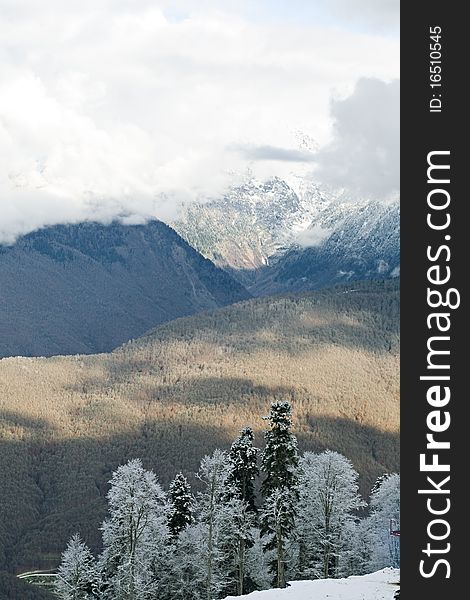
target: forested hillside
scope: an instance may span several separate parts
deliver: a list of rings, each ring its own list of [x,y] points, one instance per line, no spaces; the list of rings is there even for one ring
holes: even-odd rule
[[[253,425],[256,445],[263,446],[261,431],[265,426],[259,415],[267,414],[272,400],[290,400],[294,410],[294,431],[302,451],[332,449],[348,456],[360,474],[361,492],[367,495],[376,476],[398,469],[399,383],[399,289],[397,281],[357,284],[318,292],[251,300],[222,309],[171,322],[109,354],[45,358],[10,358],[0,361],[0,490],[2,509],[0,563],[2,569],[16,571],[29,568],[55,567],[68,538],[78,529],[94,551],[100,544],[99,525],[105,514],[106,483],[117,466],[132,458],[141,457],[145,468],[153,468],[165,487],[179,469],[194,483],[193,475],[202,457],[217,447],[227,449],[243,425]]]
[[[152,327],[175,318],[223,306],[250,297],[244,287],[192,248],[171,228],[159,221],[151,221],[144,225],[126,225],[116,222],[106,225],[94,223],[49,227],[23,236],[12,246],[0,246],[0,357],[17,355],[40,356],[111,351],[118,345],[142,334]]]

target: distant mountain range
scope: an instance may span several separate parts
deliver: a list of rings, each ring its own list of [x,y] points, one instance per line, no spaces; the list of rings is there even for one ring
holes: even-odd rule
[[[49,227],[23,236],[12,246],[0,246],[0,356],[23,355],[27,356],[105,352],[163,322],[230,304],[251,297],[294,291],[312,290],[346,281],[395,277],[399,274],[399,203],[361,202],[328,195],[307,179],[287,181],[275,178],[264,182],[252,180],[232,189],[222,198],[185,207],[179,220],[169,226],[157,221],[136,225],[86,223]]]
[[[69,354],[107,351],[161,323],[179,317],[230,304],[251,297],[242,285],[197,252],[172,229],[161,222],[153,221],[145,225],[128,226],[117,223],[106,225],[91,223],[45,228],[22,237],[12,246],[0,246],[0,356]]]
[[[317,185],[306,180],[295,181],[289,185],[286,181],[277,178],[266,182],[251,181],[230,191],[224,198],[188,206],[178,221],[172,225],[194,248],[239,279],[255,296],[294,290],[308,290],[352,280],[394,277],[399,274],[399,201],[387,203],[353,200],[344,196],[332,197],[321,191]]]

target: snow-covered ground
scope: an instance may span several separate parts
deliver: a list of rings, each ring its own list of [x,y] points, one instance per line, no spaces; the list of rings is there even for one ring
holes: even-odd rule
[[[393,600],[394,592],[398,589],[399,575],[399,569],[387,568],[368,575],[350,577],[346,579],[303,581],[292,582],[290,587],[281,590],[277,589],[256,592],[240,597],[229,597],[225,600],[239,600],[243,598],[250,600]]]

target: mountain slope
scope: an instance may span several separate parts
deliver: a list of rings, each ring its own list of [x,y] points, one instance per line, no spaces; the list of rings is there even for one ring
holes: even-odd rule
[[[255,295],[265,295],[293,290],[315,289],[352,279],[373,279],[396,276],[399,271],[399,205],[397,201],[387,204],[371,201],[360,201],[342,196],[330,197],[308,180],[295,180],[291,185],[280,179],[276,178],[265,182],[249,181],[245,185],[234,188],[224,198],[188,207],[174,227],[188,242],[239,280]]]
[[[294,240],[297,232],[307,227],[326,200],[317,187],[313,185],[305,186],[304,193],[298,194],[284,181],[278,178],[262,182],[251,180],[244,184],[231,189],[225,197],[202,204],[188,205],[179,220],[172,224],[178,233],[200,252],[221,267],[231,269],[235,272],[243,272],[249,277],[249,271],[267,264],[270,257],[290,246]]]
[[[398,325],[399,293],[397,281],[357,284],[318,292],[256,299],[168,323],[109,354],[44,358],[6,358],[0,362],[0,566],[21,570],[54,567],[69,536],[79,530],[95,550],[99,544],[98,524],[104,518],[106,485],[115,467],[131,458],[142,457],[145,467],[154,469],[165,486],[179,469],[191,478],[201,458],[216,447],[227,448],[243,426],[253,425],[258,447],[263,445],[264,416],[273,400],[288,399],[294,406],[294,428],[301,450],[335,449],[349,457],[359,471],[362,493],[367,494],[377,475],[398,469],[399,385]]]
[[[270,266],[259,273],[256,282],[249,290],[256,295],[261,295],[291,291],[310,290],[346,281],[350,281],[398,276],[400,267],[400,209],[398,201],[388,204],[369,202],[361,205],[332,206],[321,214],[317,223],[324,229],[331,228],[331,233],[320,243],[312,247],[301,248],[297,246],[271,262]],[[308,237],[308,229],[303,236]]]
[[[106,225],[91,223],[47,228],[21,237],[13,247],[0,247],[0,356],[70,354],[108,351],[127,340],[138,336],[157,324],[185,315],[226,305],[250,297],[245,289],[226,273],[201,256],[164,223],[154,221],[144,225],[127,226],[117,223]]]

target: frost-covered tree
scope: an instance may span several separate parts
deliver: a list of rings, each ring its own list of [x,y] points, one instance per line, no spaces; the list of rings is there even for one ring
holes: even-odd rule
[[[182,473],[178,473],[170,484],[169,491],[169,495],[170,507],[168,517],[168,527],[172,538],[175,539],[193,520],[192,510],[193,506],[193,499],[190,486],[187,480]]]
[[[171,577],[165,598],[173,600],[204,600],[207,596],[206,583],[207,585],[206,542],[207,531],[204,523],[194,522],[182,530],[177,539],[172,542],[172,550],[169,562]]]
[[[224,569],[228,577],[227,593],[241,595],[251,590],[252,584],[248,579],[248,567],[247,551],[254,545],[254,532],[255,516],[247,503],[236,497],[233,497],[223,505],[220,515],[221,546],[223,553]]]
[[[291,491],[286,488],[277,488],[266,499],[262,512],[262,521],[261,534],[267,538],[264,547],[271,559],[269,563],[270,571],[274,576],[273,584],[279,588],[285,588],[287,583],[286,578],[286,569],[287,557],[286,544],[295,528],[295,512],[293,509],[295,503],[295,499]]]
[[[299,458],[297,446],[297,440],[290,430],[292,425],[292,408],[288,401],[272,403],[269,417],[262,417],[269,422],[270,429],[265,432],[266,445],[262,457],[261,467],[265,477],[262,483],[261,490],[264,497],[268,496],[274,491],[279,489],[290,490],[294,493],[298,482],[298,470]]]
[[[346,552],[350,533],[353,527],[354,511],[364,505],[358,493],[358,474],[349,460],[339,453],[328,450],[320,454],[306,452],[300,462],[300,474],[298,513],[299,572],[302,577],[310,578],[321,577],[325,578],[337,576],[339,572],[342,554]]]
[[[158,571],[159,556],[168,539],[167,519],[164,494],[153,472],[144,470],[140,460],[131,460],[125,465],[119,467],[114,473],[110,482],[111,486],[107,496],[109,507],[109,517],[103,524],[103,552],[99,561],[101,573],[100,591],[102,600],[144,600],[151,597],[156,584],[155,575]]]
[[[81,539],[79,535],[75,533],[70,540],[66,549],[62,555],[62,561],[59,568],[56,581],[55,590],[58,596],[63,600],[91,600],[96,598],[97,588],[97,576],[95,560],[87,546]]]
[[[390,535],[390,526],[391,520],[396,529],[400,530],[400,476],[395,473],[379,477],[371,493],[370,504],[371,511],[370,515],[366,520],[369,536],[370,549],[369,570],[378,570],[387,566],[400,567],[400,538]]]
[[[252,591],[253,583],[247,580],[247,551],[253,544],[254,513],[256,513],[254,481],[259,472],[257,461],[258,449],[253,445],[254,435],[251,427],[246,427],[240,433],[239,437],[233,442],[228,457],[228,472],[226,484],[226,499],[224,529],[225,546],[227,554],[229,577],[235,581],[232,591],[229,587],[230,593],[235,592],[239,595],[244,594],[247,589]]]
[[[343,536],[343,541],[337,573],[338,577],[348,577],[352,575],[363,575],[370,572],[368,567],[370,558],[370,534],[367,523],[367,519],[363,518],[356,518],[355,521],[346,522]]]
[[[257,590],[263,590],[267,589],[271,586],[272,576],[269,571],[269,555],[264,548],[264,540],[262,540],[259,529],[255,527],[252,531],[253,542],[247,550],[246,554],[244,594]]]
[[[229,464],[229,470],[227,482],[238,498],[247,504],[250,510],[256,511],[255,500],[254,481],[259,473],[259,469],[257,463],[258,448],[253,446],[254,436],[253,430],[249,427],[245,427],[240,433],[239,437],[233,442],[228,456]]]
[[[226,488],[228,473],[228,459],[226,451],[216,450],[211,456],[205,456],[202,460],[197,476],[203,486],[203,490],[197,495],[198,509],[198,519],[201,542],[199,553],[194,558],[199,561],[201,568],[202,587],[204,591],[203,596],[206,600],[214,600],[227,584],[228,576],[223,568],[225,559],[223,532],[223,522],[227,517],[225,509]]]
[[[293,534],[295,525],[296,503],[298,496],[298,469],[299,459],[297,447],[297,440],[290,430],[292,423],[292,410],[289,402],[276,402],[271,405],[270,415],[264,418],[269,421],[270,429],[265,432],[266,446],[262,456],[262,469],[265,475],[261,490],[265,500],[265,504],[261,520],[261,534],[267,537],[265,548],[267,552],[272,551],[276,554],[271,562],[271,571],[274,576],[274,584],[278,587],[282,588],[286,587],[286,542]]]

